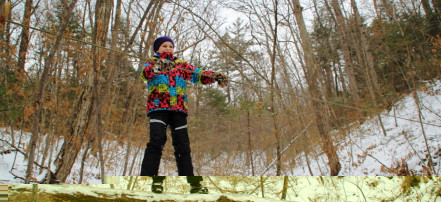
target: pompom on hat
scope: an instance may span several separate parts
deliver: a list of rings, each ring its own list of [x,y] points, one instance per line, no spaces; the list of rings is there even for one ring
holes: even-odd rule
[[[174,45],[175,47],[174,42],[171,38],[166,36],[161,36],[163,37],[159,37],[154,41],[153,48],[154,52],[157,52],[159,48],[164,42],[168,41],[172,43],[173,45],[173,47]]]

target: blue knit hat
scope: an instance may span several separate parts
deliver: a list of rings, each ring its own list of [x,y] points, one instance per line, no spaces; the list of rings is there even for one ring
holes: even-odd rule
[[[175,46],[173,41],[170,37],[164,36],[160,37],[159,37],[154,41],[153,48],[154,52],[157,52],[159,48],[164,42],[168,41],[172,43],[174,48],[174,46]]]

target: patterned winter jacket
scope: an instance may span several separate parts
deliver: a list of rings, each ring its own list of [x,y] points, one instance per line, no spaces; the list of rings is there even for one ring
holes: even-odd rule
[[[171,53],[164,53],[162,54],[156,53],[156,55],[147,59],[147,61],[143,66],[139,74],[141,79],[148,82],[147,116],[150,112],[162,110],[177,111],[187,114],[188,112],[188,108],[186,90],[186,79],[196,84],[210,84],[216,82],[212,77],[203,76],[206,75],[210,75],[214,72],[208,71],[203,71],[190,65],[185,61],[173,56]],[[174,63],[174,68],[167,72],[160,71],[158,63],[159,59],[167,59]],[[189,71],[182,70],[184,69]]]

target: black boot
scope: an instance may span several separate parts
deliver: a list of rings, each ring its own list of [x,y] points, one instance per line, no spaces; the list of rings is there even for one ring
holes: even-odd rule
[[[199,183],[195,184],[192,184],[191,187],[190,193],[193,194],[197,193],[202,194],[208,194],[208,189],[205,187],[204,187]]]
[[[163,189],[162,182],[156,182],[152,183],[151,191],[154,193],[162,193],[163,191]]]

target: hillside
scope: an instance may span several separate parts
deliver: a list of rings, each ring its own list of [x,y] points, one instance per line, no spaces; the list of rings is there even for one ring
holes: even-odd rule
[[[441,175],[441,82],[439,81],[432,84],[428,83],[425,92],[418,92],[421,104],[423,125],[418,122],[418,109],[411,94],[405,96],[395,104],[391,110],[382,112],[381,117],[388,136],[384,136],[377,117],[372,117],[363,123],[353,123],[340,131],[334,131],[338,148],[338,154],[342,168],[339,175],[350,176],[361,176],[366,175],[370,176],[401,175],[428,175],[428,150],[429,148],[433,160],[435,171],[434,175]],[[327,170],[319,167],[319,165],[326,163],[326,157],[322,154],[318,159],[317,163],[312,168],[314,175],[328,175]],[[308,175],[306,164],[303,163],[292,170],[292,175]],[[345,131],[348,136],[342,137],[338,136],[341,131]],[[305,162],[302,155],[295,158],[301,162]],[[428,149],[424,141],[423,130],[427,139]],[[407,168],[407,174],[403,169]]]

